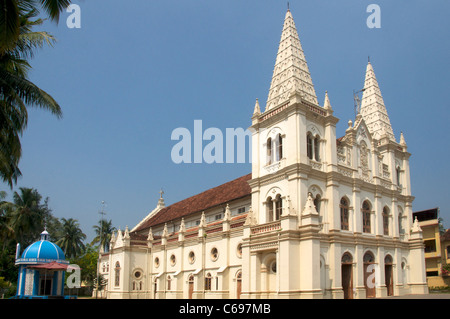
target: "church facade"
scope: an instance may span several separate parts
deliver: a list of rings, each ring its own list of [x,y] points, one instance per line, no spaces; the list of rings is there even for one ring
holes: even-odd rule
[[[344,137],[336,137],[336,119],[329,96],[325,91],[323,106],[319,103],[292,15],[288,9],[285,19],[267,102],[263,112],[257,99],[251,120],[252,142],[252,172],[246,175],[169,206],[165,205],[162,195],[156,208],[132,229],[120,230],[112,235],[109,251],[101,255],[100,272],[108,281],[105,292],[107,298],[189,299],[212,298],[364,298],[427,293],[422,232],[417,221],[412,220],[412,201],[408,150],[403,134],[396,140],[373,68],[369,61],[366,69],[363,94],[356,119],[349,121]]]

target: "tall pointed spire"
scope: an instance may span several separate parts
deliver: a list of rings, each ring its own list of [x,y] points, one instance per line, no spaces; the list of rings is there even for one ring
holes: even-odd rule
[[[366,70],[364,89],[361,102],[360,113],[364,119],[369,131],[373,137],[378,139],[387,134],[390,140],[395,141],[395,137],[392,128],[387,112],[382,96],[372,65],[369,60]]]
[[[290,94],[294,91],[299,93],[305,100],[318,105],[317,98],[303,50],[299,38],[293,18],[289,8],[286,14],[275,65],[271,84],[265,111],[278,106],[284,102],[288,101]]]

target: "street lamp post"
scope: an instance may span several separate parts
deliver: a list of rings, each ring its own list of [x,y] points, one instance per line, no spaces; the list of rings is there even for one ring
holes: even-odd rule
[[[96,286],[96,299],[98,298],[99,282],[99,273],[101,257],[102,236],[103,224],[103,217],[106,213],[104,211],[105,201],[102,201],[102,208],[100,212],[99,211],[100,217],[100,233],[99,248],[97,266]]]

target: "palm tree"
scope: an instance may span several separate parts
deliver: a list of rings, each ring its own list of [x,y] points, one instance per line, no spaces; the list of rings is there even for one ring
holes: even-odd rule
[[[35,11],[39,13],[39,9],[43,8],[50,19],[56,22],[59,21],[60,12],[68,7],[72,0],[2,0],[0,3],[0,55],[16,47],[16,42],[21,34],[20,27],[21,26],[20,22],[22,13],[25,12]]]
[[[92,245],[99,243],[104,250],[106,251],[109,243],[110,242],[112,233],[116,230],[116,228],[112,226],[112,222],[111,220],[107,221],[102,219],[99,223],[99,225],[97,225],[93,226],[94,229],[97,236],[95,237],[91,243]],[[100,240],[100,236],[101,238],[101,243]]]
[[[36,189],[20,187],[20,195],[18,192],[14,192],[13,197],[13,203],[10,203],[10,212],[9,223],[14,233],[16,241],[21,243],[26,246],[36,240],[43,228],[45,222],[51,214],[47,204],[47,200],[45,200],[43,204],[41,203],[42,197]]]
[[[85,248],[83,241],[86,239],[86,235],[82,231],[79,226],[78,221],[72,218],[66,219],[62,217],[63,231],[62,237],[55,243],[59,245],[64,252],[67,258],[71,259],[76,258],[82,254]]]
[[[3,191],[0,191],[0,241],[2,244],[2,253],[4,251],[14,236],[14,232],[12,228],[9,224],[9,219],[11,208],[12,203],[5,201],[6,197],[7,197],[7,193]]]
[[[42,48],[44,44],[52,45],[55,40],[52,36],[45,32],[33,32],[32,28],[43,23],[42,19],[31,20],[38,15],[37,10],[32,10],[27,12],[21,12],[20,19],[19,35],[13,48],[6,50],[0,51],[0,177],[4,182],[8,183],[11,188],[21,174],[18,166],[21,155],[21,148],[20,137],[27,125],[28,116],[27,107],[32,106],[42,108],[49,111],[58,117],[62,116],[61,108],[55,100],[47,93],[28,80],[27,75],[28,71],[31,67],[27,60],[33,56],[36,49]]]

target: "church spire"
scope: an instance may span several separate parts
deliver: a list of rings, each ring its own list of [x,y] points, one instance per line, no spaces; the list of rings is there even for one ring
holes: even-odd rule
[[[288,101],[290,95],[293,91],[299,93],[303,99],[314,104],[318,105],[317,98],[312,81],[307,63],[303,51],[296,28],[290,9],[286,13],[285,19],[278,51],[271,84],[269,91],[266,107],[266,111],[270,109],[278,106],[284,102]]]
[[[375,74],[372,65],[369,60],[366,70],[364,88],[360,109],[360,113],[365,121],[370,133],[372,134],[374,138],[379,139],[386,134],[390,140],[395,141],[395,139],[390,121],[387,112]]]

